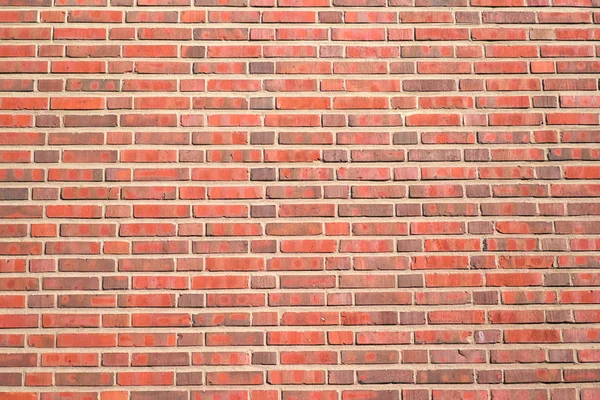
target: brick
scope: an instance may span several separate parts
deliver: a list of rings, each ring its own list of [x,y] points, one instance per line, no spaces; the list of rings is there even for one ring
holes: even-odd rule
[[[0,276],[1,334],[1,399],[175,400],[327,400],[568,399],[598,398],[597,341],[598,267],[600,198],[598,91],[598,0],[228,0],[0,0],[0,93],[0,218]]]

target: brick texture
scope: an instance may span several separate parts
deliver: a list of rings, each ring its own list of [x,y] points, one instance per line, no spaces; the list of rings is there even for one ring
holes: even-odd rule
[[[600,400],[600,0],[0,0],[0,400]]]

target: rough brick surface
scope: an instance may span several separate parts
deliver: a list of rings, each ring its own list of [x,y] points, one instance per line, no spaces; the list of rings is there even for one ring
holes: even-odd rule
[[[600,0],[0,0],[0,400],[600,400],[600,90]]]

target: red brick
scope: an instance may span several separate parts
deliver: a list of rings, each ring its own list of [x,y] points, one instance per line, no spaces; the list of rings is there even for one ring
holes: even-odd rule
[[[600,197],[598,87],[599,0],[229,0],[0,0],[0,74],[1,215],[0,304],[8,311],[0,316],[1,366],[11,369],[0,374],[1,398],[35,400],[150,400],[337,400],[562,399],[599,397],[595,345],[600,339],[594,306],[600,302],[598,268]],[[380,386],[410,384],[409,390]],[[471,344],[497,346],[489,352]],[[194,365],[203,371],[178,370]],[[539,385],[560,382],[560,388]]]

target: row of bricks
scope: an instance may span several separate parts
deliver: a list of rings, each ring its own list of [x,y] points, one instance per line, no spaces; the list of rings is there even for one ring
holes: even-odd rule
[[[224,385],[262,385],[266,383],[272,385],[326,385],[326,372],[318,370],[287,370],[285,371],[266,371],[266,380],[264,371],[227,371],[199,372],[119,372],[54,372],[54,385],[52,385],[52,373],[29,373],[26,377],[33,383],[40,379],[39,385],[31,384],[26,386],[123,386],[173,386],[177,381],[177,386]],[[356,383],[363,385],[376,384],[467,384],[476,382],[484,384],[495,383],[515,384],[530,383],[553,383],[598,382],[600,378],[598,369],[556,369],[539,369],[504,370],[504,380],[502,371],[462,369],[440,369],[424,371],[388,369],[351,371],[330,371],[329,384],[353,384],[356,373]],[[22,373],[5,373],[0,375],[0,382],[6,387],[22,386]],[[108,366],[124,366],[128,355],[122,354],[107,354],[105,358]],[[369,352],[368,356],[363,355],[356,361],[363,361],[374,354]],[[356,355],[342,353],[342,358],[346,360]],[[332,376],[338,379],[345,378],[343,382],[336,382]]]
[[[217,250],[219,244],[203,241],[191,241],[170,239],[172,240],[127,241],[51,241],[47,242],[31,241],[0,242],[0,255],[16,256],[23,255],[69,255],[126,254],[142,255],[153,254],[191,254],[203,254]],[[499,252],[525,252],[562,251],[586,252],[600,250],[600,240],[594,237],[588,238],[576,238],[563,241],[552,239],[541,240],[529,237],[518,237],[516,238],[485,238],[482,243],[480,239],[431,240],[427,242],[428,250],[434,252],[471,252],[476,251]],[[252,241],[252,253],[275,253],[279,250],[284,253],[388,253],[414,251],[420,247],[420,242],[385,239],[362,239],[346,240],[324,239],[266,240]],[[442,262],[444,256],[416,257],[412,269],[421,269],[468,268],[468,256],[445,256],[455,260]],[[222,270],[240,270],[241,266],[232,261],[230,267]],[[244,243],[236,243],[237,247],[243,248]],[[249,266],[250,270],[262,270],[255,267]]]
[[[34,27],[33,28],[9,27],[0,30],[0,40],[95,40],[169,40],[173,41],[210,40],[223,36],[238,40],[266,41],[279,40],[344,41],[359,42],[408,41],[446,41],[461,42],[482,41],[491,42],[541,40],[563,40],[567,41],[580,40],[579,30],[572,28],[535,28],[513,27],[500,29],[491,27],[429,28],[424,27],[404,28],[381,27],[365,28],[288,28],[284,27],[240,29],[232,28],[190,28],[141,27],[137,28],[75,27]],[[296,23],[303,24],[316,22],[316,12],[265,11],[261,14],[257,11],[216,12],[209,12],[209,22],[220,23],[256,23],[265,24]],[[570,49],[565,45],[542,45],[541,50],[542,57],[590,57],[594,55],[594,45],[576,45]],[[397,14],[392,12],[375,14],[371,13],[346,11],[344,15],[346,24],[358,23],[397,24]],[[514,54],[522,54],[526,57],[537,57],[536,46],[521,44],[514,49]],[[599,35],[600,29],[591,28],[584,33],[583,39],[594,40]],[[220,57],[221,46],[208,46],[208,56]],[[494,45],[487,45],[491,57],[499,57],[495,53],[503,54],[502,48]],[[254,49],[261,46],[251,45],[240,46],[249,52],[242,57],[256,57]],[[560,24],[565,23],[551,14],[548,22]],[[183,56],[202,57],[199,51],[192,51]],[[591,23],[591,13],[585,13],[586,22]],[[539,13],[540,22],[544,24],[544,15]],[[136,46],[125,46],[129,50],[133,50]],[[183,46],[183,48],[194,49],[194,46]],[[140,52],[130,51],[135,56]],[[596,24],[600,19],[600,12],[598,14]],[[569,12],[570,17],[577,15]],[[14,56],[22,56],[18,53]]]
[[[592,235],[600,233],[600,221],[595,220],[575,221],[517,221],[476,221],[468,223],[451,221],[411,222],[409,227],[408,222],[332,222],[268,222],[263,225],[259,222],[215,223],[170,223],[164,222],[142,223],[63,223],[58,224],[49,222],[31,224],[31,233],[27,224],[1,224],[0,230],[2,238],[56,236],[59,231],[61,236],[68,237],[146,237],[194,236],[221,237],[250,236],[318,236],[323,235],[388,236],[425,235],[462,235],[468,232],[474,234],[492,234],[496,232],[503,234],[536,235],[544,234],[573,235]],[[450,250],[479,251],[494,245],[493,239],[479,238],[429,238],[423,240],[425,251],[446,251]],[[58,210],[64,210],[63,206],[47,206],[47,216],[51,218],[82,218],[81,214],[70,215],[62,213],[54,214]],[[414,239],[415,248],[420,247],[420,239]]]
[[[164,97],[160,96],[144,97],[54,97],[50,98],[38,97],[0,97],[0,110],[55,110],[59,111],[78,110],[105,110],[112,109],[112,103],[129,103],[127,109],[146,110],[160,110],[164,109],[177,110],[226,108],[244,110],[249,109],[306,110],[322,110],[399,109],[418,108],[423,110],[440,109],[530,109],[533,101],[533,108],[558,108],[570,109],[575,108],[600,108],[600,96],[483,96],[438,96],[423,97],[383,97],[348,96],[332,97],[255,97],[248,99],[244,97],[194,97],[174,96]],[[240,87],[254,83],[259,89],[260,81],[239,81]],[[209,81],[209,91],[214,84],[224,83],[230,90],[232,82],[220,82]],[[490,123],[494,126],[494,120],[502,114],[490,114]],[[400,81],[393,81],[394,85],[384,90],[398,88]],[[409,81],[404,81],[405,88]]]
[[[7,74],[103,74],[126,74],[135,72],[137,74],[177,74],[181,75],[198,74],[244,74],[248,66],[251,74],[309,75],[354,74],[384,75],[389,74],[415,74],[415,62],[357,61],[280,61],[274,62],[264,61],[247,63],[242,61],[225,62],[153,61],[111,60],[107,61],[59,60],[47,61],[39,60],[18,60],[0,65],[0,73]],[[597,74],[600,70],[600,62],[588,60],[581,61],[540,61],[531,63],[531,72],[539,74]],[[498,81],[491,80],[488,90],[540,90],[540,80],[535,78],[510,84],[511,78]],[[442,48],[423,46],[414,48],[413,58],[443,57],[453,57],[453,46],[445,54]],[[246,49],[234,46],[223,46],[222,58],[239,58],[247,54]],[[513,51],[514,46],[499,46],[506,51],[497,58],[536,57],[537,49],[534,55],[523,55]],[[413,91],[439,91],[437,83],[415,83]],[[464,86],[469,90],[483,90],[483,80],[474,80],[473,84],[467,79]],[[481,58],[481,47],[471,46],[476,51],[465,53],[465,58]],[[441,91],[455,90],[456,82],[451,80],[452,86],[441,87]],[[502,66],[492,66],[486,70],[502,70]],[[463,71],[458,74],[469,74],[471,70],[466,71],[463,66]],[[341,57],[344,49],[340,47],[338,51]],[[62,54],[62,48],[58,47],[59,53]],[[450,70],[457,68],[451,65]]]
[[[264,294],[251,293],[238,295],[185,293],[178,294],[154,293],[150,294],[106,294],[102,295],[82,294],[73,295],[65,294],[58,295],[58,303],[53,294],[43,295],[0,295],[0,303],[7,309],[21,309],[58,308],[64,309],[83,308],[169,308],[262,307],[267,306]],[[459,323],[460,324],[532,324],[555,323],[598,323],[599,317],[591,310],[572,310],[545,311],[541,310],[516,311],[508,310],[489,310],[486,319],[484,310],[474,311],[466,311],[463,320],[454,315],[447,315],[442,311],[416,312],[412,320],[414,324],[425,324],[425,320],[431,325]],[[382,292],[377,295],[359,292],[354,297],[354,307],[379,306],[385,302],[391,306],[426,306],[453,305],[467,305],[469,300],[460,293],[452,297],[452,293],[442,292],[434,292],[416,293],[414,303],[412,292]],[[316,307],[325,305],[323,294],[303,293],[277,293],[268,296],[268,307]],[[559,305],[581,304],[586,305],[600,303],[599,291],[561,291]],[[72,290],[99,290],[90,288],[89,283],[80,278],[44,278],[43,290],[57,290],[57,286],[52,285],[81,283],[89,285],[74,286]],[[348,293],[340,293],[332,296],[327,306],[352,306],[352,295]],[[498,305],[498,292],[490,291],[477,293],[477,300],[487,305]],[[212,326],[217,315],[205,315],[194,323],[200,326]],[[240,326],[249,326],[249,314],[240,313],[239,318],[232,324]],[[284,312],[281,325],[291,325]],[[511,291],[502,293],[509,303]],[[558,304],[549,300],[545,304]],[[554,292],[547,292],[549,298]],[[363,288],[361,285],[351,288]],[[374,287],[363,285],[367,288]]]
[[[395,150],[399,154],[405,154],[406,149],[412,150],[412,145],[452,145],[495,144],[570,143],[569,147],[565,146],[558,148],[553,147],[548,150],[552,157],[549,161],[564,160],[579,160],[593,157],[595,153],[594,149],[586,149],[586,145],[600,142],[600,130],[590,129],[557,130],[550,129],[544,130],[500,132],[488,131],[468,132],[438,131],[430,132],[426,131],[418,132],[411,131],[394,133],[377,131],[363,132],[299,131],[291,132],[255,131],[251,132],[243,131],[165,132],[91,132],[84,131],[74,132],[0,132],[0,143],[6,147],[7,154],[11,154],[8,150],[8,146],[43,146],[47,142],[49,146],[71,146],[132,145],[132,140],[137,145],[190,145],[229,146],[236,145],[244,148],[229,150],[232,158],[238,154],[244,154],[243,150],[249,150],[246,145],[266,146],[275,144],[284,145],[296,145],[325,146],[337,144],[343,146],[384,146],[392,144],[406,146]],[[350,159],[344,149],[338,149],[346,154],[346,160],[354,159],[356,155],[369,153],[358,151],[350,154]],[[57,151],[48,151],[51,160],[56,161]],[[195,151],[203,156],[195,157],[200,161],[205,160],[201,149]],[[417,159],[426,160],[424,152],[412,152],[421,155]],[[479,151],[489,154],[488,149],[483,148]],[[29,150],[17,150],[28,152],[15,154],[28,154]],[[490,161],[489,156],[481,161]],[[529,157],[518,160],[526,161]],[[582,147],[571,147],[576,144]],[[442,155],[436,153],[436,158]],[[531,173],[524,176],[529,178]],[[221,155],[221,159],[228,158]]]
[[[542,148],[537,147],[515,148],[490,148],[469,146],[464,149],[395,149],[381,148],[361,150],[305,148],[247,149],[221,149],[209,150],[185,149],[162,150],[147,148],[112,150],[77,150],[73,149],[51,150],[0,150],[0,163],[50,163],[103,164],[126,163],[203,163],[313,163],[318,162],[333,163],[372,163],[431,162],[488,161],[497,162],[526,161],[599,161],[600,157],[598,149],[582,147]],[[468,180],[519,179],[523,180],[542,179],[597,179],[600,175],[600,167],[589,165],[555,165],[539,167],[515,166],[487,166],[407,167],[340,167],[336,170],[337,180],[390,180],[393,174],[395,180]],[[294,175],[319,178],[313,180],[332,180],[334,169],[325,167],[315,168],[287,168],[279,165],[280,180],[290,180]],[[528,133],[517,132],[504,134],[481,132],[478,140],[488,142],[479,144],[510,144],[527,141]],[[39,181],[44,179],[44,171],[40,169],[25,169],[11,168],[2,170],[2,181],[10,181],[10,177],[18,177],[26,181]],[[339,132],[337,142],[342,145],[354,145],[363,140],[364,133]],[[49,134],[49,142],[61,140],[82,139],[83,134]],[[381,140],[376,146],[384,145],[389,137],[388,133],[374,133],[367,139],[373,142]],[[201,180],[202,174],[209,174],[210,168],[192,168],[192,175]],[[412,140],[416,135],[402,133],[394,136],[394,140]],[[451,134],[423,133],[424,138],[448,138]],[[152,132],[135,136],[140,139],[156,140]],[[55,174],[60,177],[59,169],[51,168],[49,172],[49,180]],[[287,137],[297,139],[298,134],[280,134],[280,141]],[[249,175],[236,168],[231,167],[247,180]],[[457,132],[456,136],[468,140],[468,134]],[[102,134],[92,135],[87,138],[103,138]],[[322,141],[329,140],[324,132]],[[252,169],[255,173],[261,169]]]
[[[208,79],[209,91],[237,91],[254,92],[262,89],[268,92],[315,92],[319,89],[324,92],[345,91],[349,93],[360,92],[372,93],[408,91],[412,92],[436,92],[456,90],[474,92],[482,92],[487,81],[487,89],[494,92],[517,91],[558,91],[562,93],[570,91],[580,92],[598,91],[598,78],[585,77],[571,78],[522,78],[524,77],[483,79],[459,79],[458,84],[452,79],[376,79],[332,79],[290,78],[257,80],[253,79]],[[206,92],[207,80],[202,78],[192,79],[181,79],[178,85],[177,79],[147,79],[83,78],[21,79],[2,78],[0,82],[0,92],[32,92],[36,86],[38,92],[60,92],[65,90],[71,92],[176,92],[178,88],[182,92]],[[526,73],[537,64],[520,61],[484,61],[473,64],[476,72],[485,67],[490,74]],[[235,74],[253,73],[271,74],[275,73],[275,63],[266,61],[246,64],[239,62],[233,62],[228,66],[236,68]],[[553,96],[498,95],[504,107],[516,107],[528,98],[535,103],[535,99],[552,98],[558,105],[558,98]],[[583,106],[593,106],[597,100],[597,96],[587,95],[563,95],[564,101],[568,107]],[[2,98],[5,108],[16,107],[17,100],[26,109],[28,101],[40,101],[32,98],[15,96]],[[415,63],[403,62],[392,64],[406,70],[408,75],[416,72]],[[220,97],[203,97],[195,100],[198,104],[203,98],[206,103],[204,108],[210,108],[211,101],[216,102]],[[481,97],[479,101],[486,107],[490,107],[495,98],[491,96]],[[217,68],[226,67],[222,64],[215,64],[208,62],[203,67]],[[234,104],[242,98],[248,101],[246,97],[229,97]],[[555,64],[551,62],[546,64],[552,73]],[[148,97],[140,97],[139,102],[150,101]],[[230,105],[223,100],[224,104],[220,105],[216,109]],[[408,107],[410,98],[405,97],[404,100]],[[437,63],[437,68],[443,68],[444,63]],[[66,98],[57,101],[67,102]],[[447,67],[453,67],[452,61]],[[417,93],[414,102],[416,108]],[[71,107],[82,107],[76,104]],[[42,99],[43,105],[48,104]]]
[[[593,157],[595,153],[594,149],[585,149],[588,144],[600,143],[600,130],[592,129],[581,129],[561,130],[547,129],[534,131],[522,130],[506,132],[486,131],[424,131],[420,132],[406,131],[390,133],[381,131],[359,132],[348,131],[334,132],[327,130],[317,132],[305,131],[256,131],[248,132],[243,130],[229,131],[177,132],[128,132],[124,131],[110,132],[43,132],[28,131],[18,132],[0,132],[0,143],[4,146],[43,146],[47,142],[49,146],[68,146],[133,145],[170,145],[189,146],[189,145],[228,146],[236,145],[242,148],[229,149],[232,158],[237,154],[244,154],[243,150],[253,150],[245,145],[267,146],[277,144],[285,146],[327,146],[336,144],[342,146],[378,146],[401,145],[405,147],[395,149],[398,154],[405,154],[407,150],[413,150],[412,155],[418,155],[415,160],[426,160],[425,152],[414,151],[413,145],[467,145],[482,144],[495,145],[543,143],[547,144],[570,143],[560,148],[552,147],[547,151],[553,156],[549,161],[564,160],[578,160],[584,157]],[[369,153],[356,150],[351,156]],[[489,154],[489,150],[485,147],[477,150]],[[56,151],[48,151],[49,155],[60,154]],[[345,122],[338,114],[334,118]],[[373,152],[386,149],[374,148]],[[203,154],[201,150],[196,149],[197,154]],[[491,161],[489,157],[480,161]],[[525,162],[529,157],[518,160]],[[292,150],[284,147],[278,150]],[[455,150],[447,152],[452,155]],[[228,158],[221,155],[222,160]],[[542,149],[536,149],[537,154]],[[201,162],[203,157],[197,157]],[[17,152],[13,154],[26,154]],[[573,147],[576,143],[579,147]],[[338,150],[345,152],[343,148]]]
[[[460,399],[464,397],[479,400],[507,400],[525,397],[534,400],[547,400],[549,395],[554,400],[596,400],[600,395],[600,391],[592,387],[579,389],[574,388],[532,389],[494,389],[490,390],[456,389],[450,389],[446,390],[436,389],[430,391],[426,389],[363,389],[344,390],[340,393],[335,390],[284,390],[280,392],[273,389],[239,390],[194,390],[190,391],[180,390],[128,391],[122,389],[98,391],[49,393],[19,392],[8,392],[0,393],[7,400],[70,400],[74,398],[78,400],[154,400],[156,396],[176,400],[355,400],[373,399],[382,400],[445,400]],[[335,371],[329,375],[333,378],[332,384],[352,384],[346,374]],[[186,382],[190,381],[194,373],[185,376]],[[491,378],[482,378],[482,383],[487,382]]]
[[[273,389],[239,390],[194,390],[190,391],[180,390],[127,391],[122,389],[98,391],[49,393],[19,392],[6,392],[0,393],[5,400],[69,400],[73,399],[82,400],[154,400],[156,396],[176,400],[355,400],[373,399],[382,400],[446,400],[459,399],[465,397],[477,400],[508,400],[525,396],[533,400],[547,400],[549,395],[554,400],[595,400],[600,395],[600,391],[592,387],[579,389],[574,388],[532,389],[494,389],[490,390],[456,389],[450,389],[446,390],[436,389],[430,391],[426,389],[363,389],[344,390],[340,393],[335,390],[284,390],[280,392]],[[333,380],[331,384],[351,384],[347,374],[336,372],[329,373]],[[186,382],[192,381],[194,373],[185,376]],[[486,382],[490,379],[483,378],[481,383]]]
[[[297,78],[277,79],[208,79],[209,91],[226,91],[257,92],[262,88],[268,92],[316,92],[318,87],[325,92],[365,92],[372,93],[405,91],[410,92],[443,92],[452,91],[479,92],[484,90],[484,83],[487,89],[494,92],[519,91],[597,91],[599,81],[595,78],[546,78],[542,79],[515,77],[511,79],[506,78],[474,79],[459,79],[458,84],[452,79],[346,79],[301,79]],[[37,81],[37,91],[42,92],[78,91],[85,92],[176,92],[178,87],[183,92],[206,92],[206,80],[201,78],[195,79],[181,79],[179,86],[176,79],[120,79],[67,78],[66,83],[61,79],[8,79],[0,79],[0,91],[9,92],[32,92]],[[502,95],[495,96],[477,97],[482,107],[489,108],[501,107],[514,108],[523,107],[526,99],[528,107],[532,100],[535,105],[540,106],[543,99],[549,98],[546,103],[559,103],[556,96]],[[528,69],[526,62],[486,62],[474,64],[476,70],[484,66],[493,74],[504,74],[508,71],[522,71],[526,73]],[[19,97],[15,96],[2,98],[5,109],[17,109],[17,102],[24,108],[47,108],[47,100],[41,98]],[[211,109],[211,103],[223,98],[223,105],[213,104],[214,109],[234,107],[244,97],[201,97],[194,100],[198,105],[203,100],[205,109]],[[597,96],[565,96],[561,97],[567,108],[594,107],[597,101]],[[270,62],[249,63],[251,74],[261,70],[265,74],[275,73],[275,64]],[[405,101],[405,107],[416,106],[418,94],[411,97],[392,97],[398,102]],[[399,63],[394,65],[404,67],[411,75],[415,70],[415,63]],[[71,97],[73,103],[69,108],[83,107],[83,99]],[[235,73],[243,74],[246,70],[245,63],[232,63],[239,70]],[[152,101],[150,97],[142,97],[137,101],[141,104]],[[428,101],[433,101],[433,96],[419,97],[419,102]],[[64,99],[57,97],[57,101],[67,102],[70,98]],[[442,68],[444,64],[436,62],[436,68]],[[203,66],[220,67],[217,65],[208,63]],[[460,98],[472,98],[469,96],[453,96]],[[441,98],[452,98],[452,96],[437,96]],[[498,105],[493,103],[499,99]],[[553,69],[553,63],[548,64]]]
[[[424,288],[475,287],[501,288],[512,287],[570,287],[599,286],[599,274],[595,272],[485,272],[458,272],[461,268],[448,268],[450,257],[446,257],[446,268],[455,271],[420,274],[407,273],[391,274],[388,270],[409,270],[409,260],[404,256],[393,257],[356,257],[354,269],[358,271],[369,271],[378,270],[379,274],[323,274],[322,259],[311,257],[303,264],[304,258],[275,258],[268,261],[266,271],[280,273],[279,279],[273,275],[238,275],[242,271],[253,272],[265,271],[265,268],[243,269],[227,268],[222,259],[206,258],[206,268],[208,272],[237,272],[237,275],[199,275],[191,278],[179,275],[163,275],[174,270],[172,259],[122,259],[119,263],[119,272],[151,272],[164,274],[150,277],[136,275],[130,278],[124,275],[97,277],[65,277],[60,274],[41,278],[0,278],[1,291],[37,291],[41,288],[52,291],[87,290],[123,290],[131,288],[138,290],[208,290],[285,289],[363,289]],[[551,303],[562,302],[572,304],[593,303],[598,297],[598,290],[565,290],[559,293],[549,290],[530,293],[539,295],[537,303]],[[114,261],[107,259],[60,259],[59,272],[115,272]],[[277,306],[294,305],[310,306],[324,304],[324,295],[318,292],[288,293],[269,294],[269,303]],[[429,292],[425,293],[415,292],[415,304],[422,305],[438,301],[444,304],[457,304],[468,303],[471,298],[469,293]],[[412,304],[412,292],[360,293],[360,304],[385,304],[384,300],[376,301],[378,297],[394,299],[393,304]],[[178,259],[178,273],[203,271],[204,259]],[[53,262],[46,260],[30,260],[31,273],[48,273],[57,272]],[[349,259],[333,257],[327,259],[327,271],[346,271],[351,269]],[[474,296],[475,304],[498,304],[498,291],[489,290]],[[338,293],[327,300],[332,305],[352,305],[352,293]],[[502,302],[508,304],[519,303],[517,292],[502,291]],[[15,272],[24,267],[23,263],[13,261],[14,268],[5,272]],[[499,268],[520,268],[501,260]],[[251,300],[243,295],[232,294],[229,298],[239,298],[241,302]],[[265,294],[258,294],[254,298],[265,304]],[[524,262],[534,257],[515,257],[516,261]],[[492,256],[491,265],[481,265],[486,269],[495,269]],[[314,275],[298,275],[299,271],[312,271]],[[48,293],[47,297],[52,306],[54,295]],[[229,263],[245,259],[237,257]],[[416,256],[415,262],[419,262],[422,256]],[[23,295],[15,295],[15,299],[22,299]],[[479,257],[479,262],[484,261],[487,257]],[[444,260],[443,256],[430,258]],[[572,264],[560,267],[573,268]]]
[[[591,10],[553,11],[543,10],[533,11],[482,11],[448,10],[441,7],[431,11],[409,11],[405,10],[391,11],[362,11],[344,10],[332,11],[287,9],[283,11],[258,11],[188,10],[135,11],[112,9],[99,12],[82,9],[63,11],[59,10],[49,11],[44,10],[0,11],[0,21],[7,23],[100,23],[104,24],[139,23],[159,24],[164,23],[258,23],[373,23],[430,24],[557,24],[582,24],[599,23],[600,13]],[[579,37],[577,28],[557,28],[563,34],[555,38],[561,40],[570,40],[574,37]],[[573,2],[569,2],[568,6],[573,6]],[[221,8],[228,4],[220,4]],[[446,28],[429,28],[433,29],[448,29]]]
[[[598,274],[594,272],[570,272],[564,269],[592,268],[598,265],[600,257],[592,255],[586,256],[550,255],[518,255],[499,255],[471,256],[471,266],[475,269],[522,269],[527,266],[538,270],[561,268],[560,272],[544,273],[543,279],[536,273],[523,275],[535,278],[527,280],[529,286],[535,281],[546,286],[597,286]],[[267,259],[265,270],[280,273],[287,271],[341,271],[345,270],[368,271],[387,271],[408,269],[410,264],[408,257],[400,256],[345,256],[323,257],[313,255],[300,257],[275,257]],[[87,258],[29,259],[12,258],[0,260],[0,272],[5,273],[25,273],[29,263],[29,273],[76,272],[112,272],[116,271],[117,261],[109,258]],[[398,281],[398,287],[456,287],[482,286],[485,279],[483,272],[455,272],[450,273],[414,274],[403,274]],[[204,270],[204,258],[183,258],[166,258],[138,259],[121,258],[118,262],[118,270],[122,272],[180,272]],[[208,289],[266,289],[278,287],[276,276],[254,276],[249,287],[247,275],[236,275],[232,277],[204,277]],[[247,241],[230,240],[226,241],[205,241],[205,254],[227,251],[238,255],[233,257],[235,262],[240,253],[248,253]],[[0,278],[1,290],[39,290],[38,278],[15,279],[11,278]],[[450,257],[429,256],[415,258],[419,263],[432,266],[438,264],[446,269],[452,269],[457,265],[461,266],[458,270],[468,268],[452,262]],[[107,288],[123,289],[137,287],[137,283],[132,285],[127,277],[114,279],[105,278]],[[169,288],[172,284],[169,275],[153,277],[154,288],[149,281],[147,289]],[[297,288],[310,289],[323,277],[319,276],[317,281],[301,280],[295,284]],[[416,242],[416,246],[403,248],[404,251],[421,252],[420,241],[412,239],[407,244]],[[521,278],[516,274],[502,283],[506,287],[511,280],[518,286]],[[215,270],[218,260],[210,260],[206,269]],[[135,282],[144,282],[144,278],[138,277]],[[176,282],[183,278],[178,276],[172,279]],[[293,285],[290,277],[285,285]],[[325,277],[335,282],[335,277]],[[467,262],[461,258],[461,263]]]
[[[312,114],[278,114],[263,115],[257,114],[214,114],[205,116],[201,114],[187,114],[180,117],[176,114],[149,114],[65,115],[62,119],[59,115],[0,114],[0,128],[27,128],[38,127],[59,128],[61,119],[65,127],[201,127],[206,125],[210,127],[299,127],[346,126],[345,116]],[[474,114],[463,115],[456,113],[422,113],[405,116],[398,114],[352,114],[348,116],[348,127],[397,127],[401,126],[412,127],[432,127],[489,126],[513,127],[549,125],[600,125],[600,117],[598,112],[563,112],[531,113],[516,112],[512,113]]]
[[[280,7],[381,7],[387,6],[394,7],[440,7],[444,6],[463,7],[523,7],[527,6],[534,7],[544,7],[548,6],[563,7],[594,7],[598,5],[596,0],[479,0],[446,0],[441,2],[434,0],[276,0],[229,0],[225,2],[218,2],[214,0],[110,0],[82,0],[77,2],[78,6],[83,7],[87,6],[102,7],[108,6],[123,7],[138,5],[142,7],[151,6],[173,6],[184,7],[188,6],[205,7],[217,6],[222,7],[245,7],[249,5],[261,7],[271,7],[276,5]],[[22,0],[11,0],[6,6],[54,7],[71,6],[73,1],[67,0],[36,0],[32,3]]]
[[[333,204],[304,204],[254,205],[250,206],[234,204],[224,205],[195,205],[191,206],[183,204],[160,205],[154,204],[139,204],[132,215],[132,205],[106,205],[104,214],[105,218],[131,218],[133,214],[140,218],[234,218],[273,218],[277,216],[294,218],[303,217],[321,218],[326,217],[416,217],[489,216],[559,216],[568,215],[575,216],[598,215],[598,203],[577,203],[567,204],[567,213],[563,203],[509,203],[454,204],[449,203],[417,204],[397,204],[395,214],[393,204],[340,204],[338,208]],[[548,220],[530,224],[525,221],[504,221],[504,226],[495,227],[493,221],[469,221],[467,225],[469,233],[492,234],[496,228],[500,233],[521,234],[550,233]],[[52,218],[102,218],[102,206],[71,205],[50,205]],[[42,205],[24,205],[20,206],[0,205],[0,215],[6,219],[35,219],[44,217],[44,209]],[[446,232],[443,226],[447,221],[421,221],[413,224],[413,234],[463,234],[467,232],[464,223],[454,223],[454,232]],[[406,223],[400,220],[398,223],[378,223],[373,227],[360,226],[358,222],[352,229],[354,234],[371,234],[390,232],[394,235],[406,235],[408,231]],[[559,221],[562,234],[592,234],[597,232],[590,221]],[[325,232],[329,234],[346,235],[351,232],[349,221],[340,221],[340,223],[326,222]],[[140,194],[145,199],[155,195],[161,196],[163,192],[170,193],[169,188],[159,188],[146,192],[142,188]],[[233,232],[235,223],[219,225],[220,230]],[[6,196],[2,200],[24,199],[18,196]],[[92,197],[85,197],[92,200],[104,200],[108,197]],[[25,229],[15,225],[15,232]],[[48,200],[56,199],[56,196],[42,198]],[[202,233],[202,223],[196,226]],[[17,194],[27,192],[16,189]],[[13,228],[6,228],[6,232],[10,233]],[[511,228],[507,224],[516,224]]]
[[[365,326],[377,325],[383,327],[410,326],[411,331],[375,331],[366,335],[374,335],[370,344],[469,344],[474,342],[478,344],[520,344],[597,343],[599,330],[584,326],[574,327],[568,326],[569,321],[559,320],[565,326],[541,328],[523,326],[518,328],[472,330],[467,327],[436,330],[437,325],[430,330],[415,330],[414,325],[425,325],[424,313],[418,312],[391,312],[387,311],[371,312],[343,312],[340,325],[340,312],[284,312],[280,320],[277,312],[253,312],[252,317],[252,326],[264,327],[271,326]],[[191,336],[187,346],[203,345],[206,334],[206,346],[265,346],[265,331],[224,331],[222,327],[225,320],[234,325],[236,314],[224,313],[216,315],[192,314],[173,309],[171,313],[162,312],[123,314],[57,314],[45,312],[41,317],[35,314],[4,314],[0,316],[4,329],[43,328],[51,329],[62,328],[75,328],[82,329],[126,327],[143,328],[165,328],[203,326],[221,327],[218,332],[194,333],[179,333],[180,337]],[[471,322],[473,312],[469,310],[465,312],[465,318],[461,318],[460,311],[437,311],[437,316],[445,314],[445,322],[438,322],[438,325],[482,325],[484,322]],[[53,347],[55,339],[54,334],[41,334],[40,338],[45,339],[46,347]],[[348,345],[353,344],[353,331],[340,332],[349,338]],[[594,318],[593,311],[589,311],[588,321]],[[13,335],[9,333],[7,338],[20,337],[18,333]],[[242,328],[250,325],[242,324]],[[319,353],[314,351],[313,356]]]

